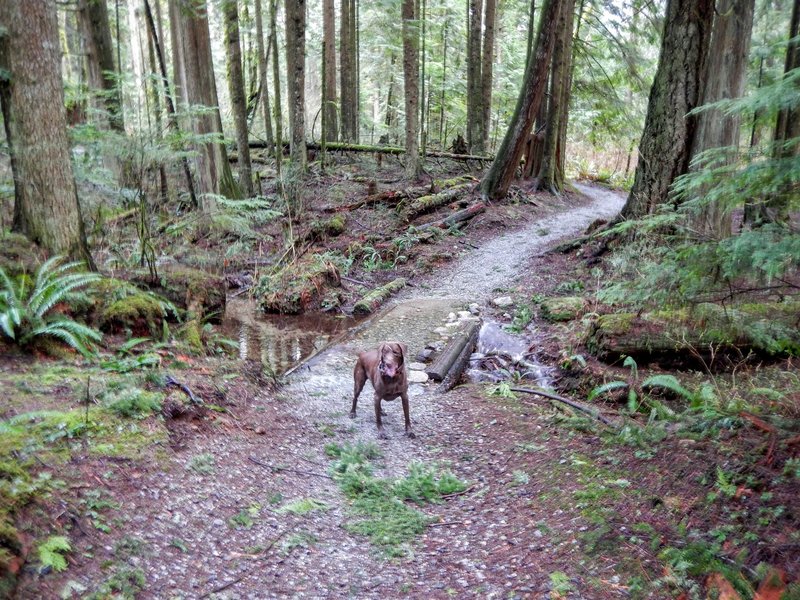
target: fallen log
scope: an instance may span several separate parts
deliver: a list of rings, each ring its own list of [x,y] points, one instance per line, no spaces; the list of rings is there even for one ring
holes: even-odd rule
[[[586,302],[584,298],[580,296],[569,296],[567,297],[553,297],[545,298],[540,304],[540,313],[543,318],[552,322],[569,321],[579,318],[586,312]]]
[[[446,392],[452,389],[458,382],[469,361],[469,358],[476,344],[480,328],[480,321],[471,322],[465,336],[465,342],[460,352],[456,357],[449,370],[443,379],[438,390],[440,392]]]
[[[407,285],[405,278],[398,278],[378,288],[373,289],[356,302],[353,308],[353,313],[363,315],[372,313],[392,295]]]
[[[400,190],[387,190],[372,194],[356,202],[344,206],[336,207],[332,207],[327,210],[340,211],[348,211],[378,203],[395,204],[408,199],[415,199],[433,193],[437,190],[441,190],[455,186],[466,182],[476,183],[477,181],[473,176],[460,176],[454,178],[442,180],[436,179],[429,185],[412,187]]]
[[[712,303],[699,304],[692,309],[665,310],[638,315],[633,313],[617,313],[599,316],[588,334],[587,348],[601,359],[614,359],[624,355],[636,358],[666,356],[680,358],[682,353],[689,357],[703,356],[722,350],[752,351],[769,354],[797,354],[800,350],[800,301],[743,304],[728,308]]]
[[[563,403],[582,412],[587,413],[606,425],[613,426],[612,422],[601,414],[597,409],[572,400],[559,395],[542,390],[517,387],[510,387],[511,391],[531,394],[541,396],[551,400]]]
[[[474,342],[480,328],[480,321],[471,321],[463,331],[453,337],[438,357],[426,370],[429,378],[435,381],[443,381],[448,374],[461,353],[464,347],[468,345],[471,347],[470,341]]]
[[[432,228],[437,228],[448,229],[455,225],[469,220],[486,210],[486,204],[482,202],[478,202],[465,209],[452,214],[442,219],[419,226],[416,230],[421,231]]]
[[[325,142],[326,151],[355,152],[373,153],[399,155],[405,154],[405,148],[397,146],[381,146],[357,144],[352,144],[337,142]],[[450,152],[429,150],[424,153],[424,156],[434,158],[444,158],[461,161],[471,161],[488,162],[493,160],[494,156],[484,155],[461,154]],[[258,140],[251,140],[248,145],[252,148],[267,148],[266,142]],[[322,147],[319,143],[310,142],[306,144],[308,150],[320,151]],[[284,151],[288,151],[288,144],[284,142]]]
[[[454,186],[435,194],[423,196],[414,200],[409,205],[398,207],[398,211],[402,213],[408,222],[420,215],[450,203],[469,193],[474,187],[474,183],[466,183]]]

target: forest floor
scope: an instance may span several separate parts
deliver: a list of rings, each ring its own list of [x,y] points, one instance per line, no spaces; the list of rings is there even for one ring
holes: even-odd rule
[[[704,586],[727,594],[723,574],[746,596],[747,585],[796,578],[800,541],[796,508],[797,481],[762,460],[771,440],[758,430],[707,424],[711,433],[625,418],[616,400],[597,405],[612,422],[610,427],[562,405],[486,383],[467,383],[441,394],[434,383],[410,384],[411,414],[417,438],[404,437],[399,402],[387,405],[388,441],[376,438],[370,386],[363,391],[356,420],[349,419],[355,353],[390,338],[406,342],[411,360],[467,308],[498,328],[519,331],[511,335],[541,369],[537,375],[580,398],[596,383],[624,376],[625,370],[580,357],[579,328],[533,318],[536,298],[592,287],[595,276],[581,254],[546,252],[559,242],[582,233],[594,219],[618,213],[623,197],[600,187],[576,185],[576,191],[556,201],[533,195],[531,203],[493,207],[460,237],[449,236],[425,252],[425,274],[418,261],[405,270],[412,283],[382,311],[345,333],[278,385],[265,376],[258,361],[163,352],[160,373],[109,373],[109,368],[13,355],[0,357],[0,394],[8,400],[0,416],[7,421],[30,413],[42,438],[34,469],[45,493],[18,512],[20,539],[28,552],[45,531],[69,536],[66,571],[41,570],[32,556],[20,574],[16,598],[90,597],[185,598],[451,598],[664,598],[705,596]],[[130,387],[164,390],[165,417],[101,421],[84,398]],[[796,406],[800,393],[797,368],[792,362],[766,366],[752,377],[779,384]],[[186,408],[182,389],[164,384],[167,373],[188,386],[205,404]],[[33,411],[70,410],[70,418],[50,422]],[[365,270],[352,277],[388,280],[391,275]],[[698,386],[700,374],[685,371],[680,375]],[[745,471],[760,474],[757,482],[738,478]],[[499,308],[493,300],[508,295],[513,303]],[[574,364],[588,361],[584,374]]]

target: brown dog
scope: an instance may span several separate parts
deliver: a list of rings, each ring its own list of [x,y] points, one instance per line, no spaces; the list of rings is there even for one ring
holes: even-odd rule
[[[397,342],[384,342],[378,348],[359,353],[354,372],[354,395],[350,418],[355,418],[358,398],[368,378],[374,389],[374,407],[379,437],[383,439],[387,437],[384,431],[381,417],[385,414],[382,410],[381,405],[382,400],[390,401],[401,397],[405,421],[405,432],[408,437],[414,438],[409,415],[408,384],[406,373],[405,357],[407,353],[407,345]]]

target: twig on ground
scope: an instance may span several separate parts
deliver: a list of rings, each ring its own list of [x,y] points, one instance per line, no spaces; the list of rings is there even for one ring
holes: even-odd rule
[[[188,386],[179,382],[172,377],[168,375],[165,380],[165,385],[176,387],[182,390],[189,398],[191,402],[196,405],[202,405],[203,401],[196,398],[193,393]]]
[[[511,387],[511,391],[537,395],[566,404],[582,412],[589,414],[604,424],[610,426],[614,425],[610,420],[605,417],[597,410],[574,401],[559,395],[541,390],[527,388]]]

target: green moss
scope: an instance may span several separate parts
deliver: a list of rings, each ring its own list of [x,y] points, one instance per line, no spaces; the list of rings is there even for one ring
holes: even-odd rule
[[[610,335],[619,335],[629,332],[635,320],[635,314],[631,313],[614,313],[616,314],[601,315],[598,320],[598,326],[602,328],[604,331],[608,331]]]
[[[135,278],[136,281],[168,299],[172,303],[192,313],[195,317],[200,318],[209,313],[217,313],[221,316],[224,311],[226,295],[226,285],[223,277],[203,270],[184,266],[174,266],[160,270],[158,282],[153,283],[147,273],[138,273]]]
[[[204,349],[202,338],[201,322],[197,319],[193,319],[184,324],[184,325],[178,332],[181,339],[186,342],[192,351],[196,353],[202,353]]]
[[[303,258],[282,268],[271,274],[263,276],[255,287],[255,294],[262,309],[267,312],[285,314],[297,314],[303,312],[310,305],[324,295],[327,287],[338,285],[340,280],[339,273],[347,268],[344,257],[330,254],[315,254]]]
[[[315,237],[319,238],[326,237],[335,237],[342,234],[345,230],[346,219],[344,214],[341,213],[324,220],[320,220],[312,222],[310,230],[310,237]]]
[[[22,273],[33,273],[36,269],[42,258],[42,254],[38,247],[22,235],[14,233],[0,233],[0,266],[9,276],[13,277]]]
[[[161,323],[166,315],[162,305],[152,296],[142,293],[138,293],[115,301],[103,309],[101,316],[102,327],[107,330],[116,330],[127,329],[140,333],[145,327],[151,335],[157,336],[161,329]]]
[[[354,306],[353,311],[357,314],[368,314],[373,312],[392,295],[406,286],[406,280],[403,278],[398,278],[381,287],[374,289],[361,298]]]
[[[569,297],[557,297],[547,298],[542,301],[540,305],[541,315],[544,319],[555,322],[560,321],[568,321],[576,319],[582,316],[585,310],[585,301],[583,297],[577,296]]]

